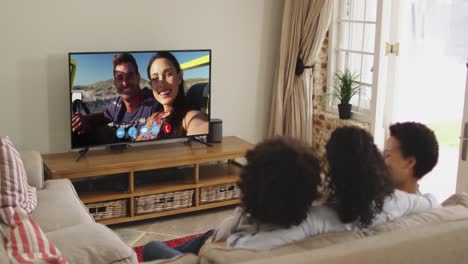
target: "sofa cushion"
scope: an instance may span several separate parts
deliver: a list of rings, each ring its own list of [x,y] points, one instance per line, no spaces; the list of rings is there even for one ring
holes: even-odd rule
[[[2,237],[5,242],[5,248],[7,253],[8,259],[11,263],[52,263],[57,264],[62,263],[66,263],[66,259],[53,243],[49,241],[44,233],[33,219],[22,209],[18,207],[15,207],[13,213],[0,214],[3,222],[10,222],[10,224],[1,224]],[[1,208],[2,211],[12,209],[13,207]],[[12,216],[12,219],[2,219],[6,216]]]
[[[468,193],[459,193],[453,195],[442,204],[444,207],[435,208],[431,210],[413,214],[395,219],[386,223],[368,228],[362,231],[367,235],[375,235],[380,233],[412,228],[423,225],[430,225],[461,220],[468,219]]]
[[[395,219],[395,220],[363,230],[368,236],[397,230],[409,229],[413,228],[417,226],[426,225],[431,225],[460,220],[468,219],[468,208],[461,205],[454,205],[456,206],[451,206],[432,209],[433,210],[418,213]]]
[[[44,189],[37,191],[38,201],[38,206],[31,214],[31,215],[46,233],[52,231],[79,224],[94,223],[95,221],[79,198],[70,180],[68,179],[61,179],[57,180],[49,180],[45,182],[46,187]]]
[[[249,260],[265,258],[269,257],[308,251],[309,250],[328,246],[334,244],[357,239],[364,237],[364,234],[359,231],[352,232],[344,231],[346,232],[327,233],[316,236],[300,241],[294,243],[281,246],[268,250],[259,250],[235,248],[228,249],[214,245],[208,245],[203,253],[201,257],[201,263],[205,264],[212,263],[236,263]]]
[[[188,254],[184,254],[176,256],[170,259],[165,259],[150,261],[144,262],[142,263],[149,264],[198,264],[199,262],[199,258],[195,255],[191,253],[186,253]]]
[[[351,232],[341,232],[324,234],[286,245],[269,250],[231,249],[222,248],[210,244],[206,249],[201,258],[201,263],[233,263],[250,260],[266,258],[288,254],[304,252],[313,249],[321,248],[340,243],[365,237],[366,236],[372,236],[392,231],[412,229],[419,226],[434,225],[448,222],[461,221],[468,219],[468,193],[460,193],[452,196],[443,203],[444,207],[437,208],[432,210],[418,213],[399,218],[383,224],[359,231]]]
[[[18,151],[15,148],[9,137],[0,137],[0,208],[9,206],[22,208],[29,213],[35,208],[37,204],[36,189],[28,185],[26,173],[23,162]]]
[[[124,243],[114,232],[104,225],[97,223],[93,223],[89,224],[83,224],[70,227],[59,230],[48,232],[47,235],[52,242],[55,243],[60,250],[67,258],[70,264],[77,263],[83,264],[90,263],[97,263],[101,264],[114,263],[137,263],[137,257],[133,249]]]
[[[44,188],[44,174],[43,161],[41,155],[38,151],[30,150],[19,151],[23,161],[29,185],[34,186],[37,190]]]
[[[304,252],[245,262],[245,264],[270,264],[283,263],[306,264],[347,264],[351,263],[368,264],[412,264],[416,263],[433,264],[456,264],[465,263],[468,258],[468,252],[467,248],[468,242],[468,221],[462,220],[447,223],[424,226],[421,226],[411,229],[385,233],[363,239],[359,239],[355,241],[350,241],[315,250]]]

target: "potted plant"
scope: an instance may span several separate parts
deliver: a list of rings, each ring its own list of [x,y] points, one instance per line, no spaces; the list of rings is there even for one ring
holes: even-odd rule
[[[360,92],[361,87],[358,81],[359,77],[357,74],[353,73],[346,68],[343,72],[339,72],[335,74],[335,85],[333,85],[333,90],[331,94],[331,98],[333,101],[338,99],[340,103],[338,104],[339,116],[340,119],[350,119],[352,106],[349,102],[354,95]]]

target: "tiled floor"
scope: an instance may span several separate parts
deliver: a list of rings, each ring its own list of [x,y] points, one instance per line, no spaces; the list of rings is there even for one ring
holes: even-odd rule
[[[140,221],[108,226],[112,229],[121,237],[124,242],[133,247],[143,245],[152,240],[169,240],[185,236],[204,232],[212,228],[214,228],[225,218],[232,214],[234,206],[228,206],[230,207],[225,207],[177,215],[145,220]]]

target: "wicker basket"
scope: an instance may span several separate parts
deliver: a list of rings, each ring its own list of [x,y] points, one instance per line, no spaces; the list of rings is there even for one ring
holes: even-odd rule
[[[127,200],[116,200],[105,202],[95,203],[85,204],[88,210],[95,220],[98,220],[114,218],[123,217],[127,216]]]
[[[240,195],[240,190],[237,185],[236,183],[230,183],[226,184],[213,186],[202,187],[201,189],[200,198],[200,203],[202,204],[225,200],[234,199],[239,197]]]
[[[186,190],[180,191],[151,195],[136,197],[135,200],[136,214],[143,214],[183,208],[191,207],[193,203],[193,196],[194,190]]]

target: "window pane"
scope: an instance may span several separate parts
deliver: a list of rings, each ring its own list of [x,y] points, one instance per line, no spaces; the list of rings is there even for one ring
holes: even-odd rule
[[[376,21],[377,5],[377,0],[367,0],[366,7],[366,15],[365,19],[366,21],[370,21],[374,22]]]
[[[368,55],[363,55],[362,62],[362,68],[360,73],[361,81],[362,82],[370,84],[372,84],[373,78],[373,71],[372,73],[373,68],[373,64],[374,56]]]
[[[365,14],[364,12],[365,8],[365,4],[366,0],[349,0],[349,4],[350,4],[349,8],[350,12],[350,19],[355,20],[361,20],[361,21],[365,19]]]
[[[365,27],[365,36],[363,46],[363,51],[370,52],[374,53],[375,34],[375,25],[373,24],[366,24]]]
[[[370,103],[371,101],[372,87],[364,86],[362,87],[361,88],[360,102],[359,107],[359,112],[369,112],[371,107]]]
[[[359,54],[349,53],[348,58],[347,62],[346,60],[345,63],[346,67],[353,73],[358,74],[360,74],[361,64],[361,59],[363,55],[361,54]]]
[[[352,108],[354,108],[351,110],[355,111],[358,111],[360,107],[359,106],[359,97],[360,96],[356,95],[350,100],[350,104],[354,105],[353,106]]]
[[[339,42],[336,46],[339,48],[345,49],[349,49],[350,35],[349,33],[350,23],[342,22],[335,24],[339,27],[339,31],[338,33],[339,37],[338,38]]]
[[[346,63],[347,59],[348,61],[348,56],[346,56],[350,53],[346,53],[339,51],[337,51],[334,56],[335,58],[336,67],[334,72],[340,72],[344,70]]]
[[[361,93],[356,95],[352,98],[350,102],[353,106],[353,111],[358,112],[362,112],[364,113],[369,111],[370,109],[370,105],[371,91],[372,91],[371,87],[365,86],[361,86]]]
[[[343,72],[346,67],[348,67],[347,64],[348,66],[349,57],[351,53],[348,52],[338,51],[336,53],[336,67],[335,72]]]
[[[340,45],[339,47],[345,49],[349,49],[358,51],[362,51],[363,46],[362,43],[362,39],[364,32],[364,24],[360,23],[356,23],[342,22],[341,25],[341,32],[343,32]]]

